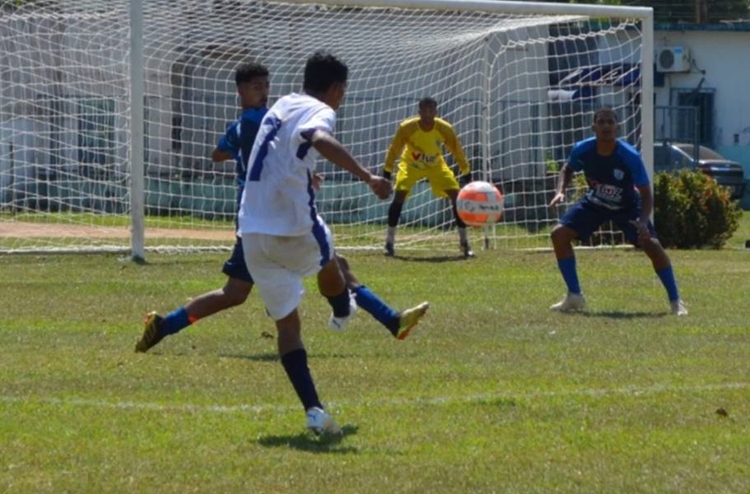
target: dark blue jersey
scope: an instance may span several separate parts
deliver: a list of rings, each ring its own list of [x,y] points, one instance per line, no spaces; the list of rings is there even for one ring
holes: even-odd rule
[[[267,108],[264,107],[260,108],[249,108],[244,110],[239,118],[228,125],[227,129],[217,145],[218,150],[232,154],[236,164],[237,182],[240,189],[239,197],[244,186],[247,170],[247,162],[260,126],[261,121],[267,112]]]
[[[568,165],[576,172],[582,171],[589,186],[589,190],[584,195],[582,202],[610,210],[622,210],[636,207],[641,196],[635,187],[650,185],[649,179],[639,151],[624,141],[618,140],[613,153],[608,156],[602,156],[597,152],[596,143],[596,138],[592,137],[575,144],[570,154]]]

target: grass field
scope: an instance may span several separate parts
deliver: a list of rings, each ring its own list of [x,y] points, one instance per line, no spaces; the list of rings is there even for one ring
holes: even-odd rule
[[[320,441],[304,433],[304,415],[276,356],[272,327],[255,293],[244,306],[203,321],[166,340],[146,355],[132,352],[146,310],[170,311],[191,296],[221,286],[223,254],[150,256],[146,265],[136,265],[112,255],[0,256],[0,492],[283,492],[368,493],[569,492],[750,493],[750,307],[750,250],[737,249],[750,237],[750,222],[745,221],[726,251],[670,251],[690,316],[678,319],[668,314],[664,292],[643,253],[619,250],[579,251],[577,262],[590,309],[579,315],[551,314],[546,308],[565,292],[551,253],[487,251],[468,261],[421,252],[412,258],[385,259],[375,253],[347,253],[353,267],[372,289],[399,308],[429,299],[432,312],[405,342],[398,342],[362,311],[344,335],[325,330],[329,307],[311,286],[302,306],[305,338],[319,393],[347,434],[340,442]]]

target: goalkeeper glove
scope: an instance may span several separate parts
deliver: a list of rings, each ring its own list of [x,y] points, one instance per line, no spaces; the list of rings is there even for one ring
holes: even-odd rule
[[[392,176],[391,172],[385,171],[385,169],[382,173],[383,178],[388,179],[386,180],[391,180],[391,176]]]
[[[467,185],[472,182],[472,176],[471,172],[466,173],[460,176],[458,181],[460,186],[463,187]]]

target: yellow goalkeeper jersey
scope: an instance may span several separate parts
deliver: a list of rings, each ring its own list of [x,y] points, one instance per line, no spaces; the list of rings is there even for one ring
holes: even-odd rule
[[[442,147],[443,143],[459,165],[460,174],[469,173],[470,167],[459,140],[450,124],[443,119],[435,118],[433,128],[428,131],[423,131],[419,125],[419,116],[404,120],[400,125],[388,150],[384,166],[384,171],[391,173],[397,156],[403,150],[400,161],[419,169],[438,167],[445,164]]]

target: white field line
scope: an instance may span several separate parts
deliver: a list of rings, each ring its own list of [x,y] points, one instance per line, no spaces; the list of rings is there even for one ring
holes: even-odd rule
[[[602,397],[614,395],[637,396],[676,392],[689,393],[750,388],[750,382],[735,382],[718,384],[693,386],[659,385],[644,387],[631,386],[619,388],[586,389],[557,391],[544,391],[524,393],[491,393],[461,396],[419,397],[412,399],[386,399],[371,403],[366,402],[328,402],[328,408],[341,409],[365,406],[393,406],[402,407],[432,405],[444,405],[468,403],[478,403],[495,400],[518,400],[549,397],[581,396]],[[216,405],[155,403],[151,402],[114,401],[90,399],[60,398],[33,395],[23,396],[14,396],[0,395],[0,403],[39,403],[67,407],[84,407],[123,410],[135,410],[219,414],[247,413],[258,414],[266,412],[286,413],[299,410],[299,405],[291,406],[264,404]]]

